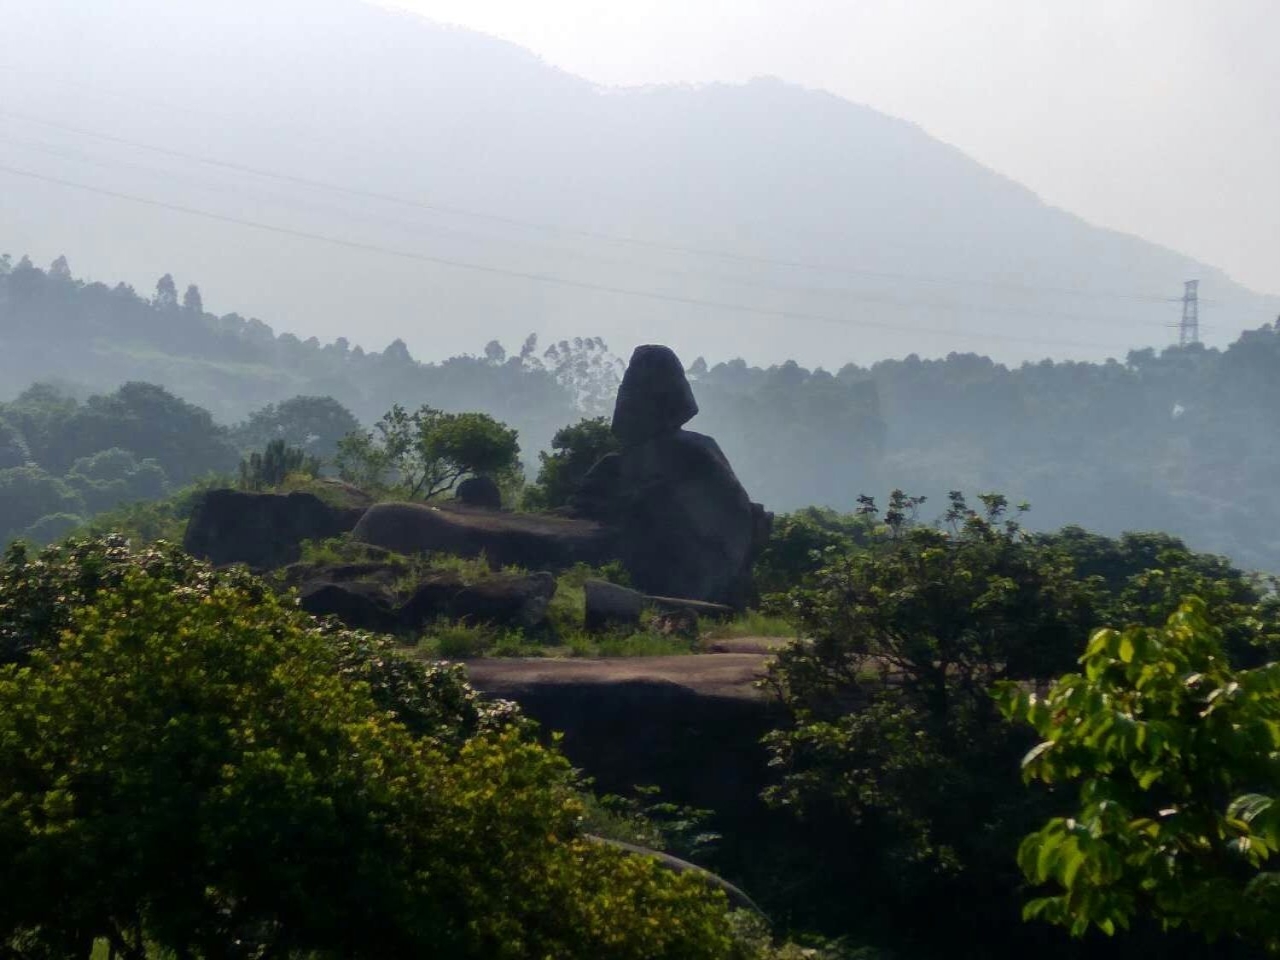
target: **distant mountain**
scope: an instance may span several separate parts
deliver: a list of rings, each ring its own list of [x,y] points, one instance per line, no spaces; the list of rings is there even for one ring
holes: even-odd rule
[[[621,355],[644,340],[671,343],[684,356],[838,366],[890,356],[976,350],[1006,361],[1054,357],[1098,358],[1171,341],[1183,279],[1200,279],[1207,341],[1219,344],[1276,317],[1280,299],[1248,292],[1218,270],[1144,240],[1091,226],[909,124],[831,95],[765,79],[738,86],[603,89],[555,69],[514,45],[350,0],[114,0],[110,3],[0,1],[0,250],[49,260],[65,252],[76,272],[150,288],[156,263],[200,287],[211,310],[250,309],[283,330],[327,340],[343,335],[374,351],[400,336],[423,359],[480,351],[484,339],[599,334]]]

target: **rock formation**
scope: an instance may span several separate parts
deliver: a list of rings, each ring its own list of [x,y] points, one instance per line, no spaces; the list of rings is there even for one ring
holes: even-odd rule
[[[561,570],[580,562],[598,565],[615,557],[614,532],[593,521],[540,514],[507,513],[470,508],[462,509],[418,503],[381,503],[369,508],[352,531],[352,540],[406,555],[436,553],[473,557],[483,554],[492,567],[514,565],[536,570]]]
[[[362,506],[342,507],[332,506],[311,493],[297,492],[286,494],[256,493],[225,489],[208,491],[196,505],[186,530],[183,547],[193,555],[207,559],[216,565],[243,563],[255,569],[274,569],[298,560],[303,540],[322,540],[351,531],[365,511]]]
[[[500,510],[502,506],[501,492],[499,486],[490,476],[474,476],[463,481],[456,487],[455,498],[464,505],[493,510]]]
[[[572,506],[573,512],[618,530],[618,553],[637,587],[644,593],[697,599],[741,607],[749,600],[751,564],[768,535],[769,517],[760,505],[752,503],[714,439],[682,428],[698,411],[690,386],[676,355],[666,346],[646,345],[635,349],[618,394],[611,428],[623,445],[622,452],[606,456],[589,471]]]

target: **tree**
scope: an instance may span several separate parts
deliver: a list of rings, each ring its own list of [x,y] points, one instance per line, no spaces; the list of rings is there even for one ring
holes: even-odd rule
[[[63,282],[71,283],[73,279],[67,259],[64,255],[60,255],[51,264],[49,270],[49,276],[53,279]]]
[[[510,714],[479,706],[455,672],[402,660],[382,642],[319,624],[242,571],[215,572],[171,549],[134,554],[117,541],[74,542],[36,557],[12,551],[0,566],[0,637],[23,637],[25,646],[0,669],[0,946],[20,956],[89,956],[95,939],[106,940],[115,956],[138,960],[155,953],[189,958],[446,956],[464,958],[730,958],[732,946],[724,898],[695,876],[663,872],[654,861],[591,843],[579,833],[582,810],[567,761],[540,745]]]
[[[155,460],[147,459],[140,461],[130,452],[119,448],[112,448],[75,460],[66,478],[68,484],[81,495],[90,513],[99,513],[113,508],[122,503],[158,499],[166,493],[169,485],[165,472]]]
[[[397,404],[375,424],[374,431],[351,433],[340,442],[336,462],[342,479],[371,489],[384,489],[412,498],[429,499],[447,491],[466,475],[488,475],[496,479],[514,476],[519,470],[517,432],[483,413],[445,413],[425,405],[411,414]]]
[[[34,465],[0,470],[0,545],[19,534],[42,517],[52,514],[67,513],[81,515],[85,512],[85,505],[77,494],[67,484]]]
[[[609,418],[602,416],[593,418],[584,418],[577,423],[558,429],[552,440],[552,452],[539,451],[540,467],[535,487],[526,490],[525,499],[529,506],[539,509],[547,509],[566,505],[577,490],[587,472],[605,455],[622,449],[620,443],[612,433]]]
[[[0,469],[6,469],[26,465],[31,459],[30,449],[19,430],[0,417]]]
[[[270,441],[262,453],[255,452],[241,461],[239,469],[239,485],[241,489],[257,491],[273,489],[282,485],[290,474],[303,474],[313,477],[317,476],[321,465],[316,458],[310,457],[301,449],[288,447],[282,438]]]
[[[92,397],[83,405],[74,410],[53,434],[53,440],[40,462],[52,470],[67,470],[76,459],[96,453],[106,447],[118,447],[131,453],[140,460],[155,460],[175,483],[184,484],[206,474],[233,470],[238,459],[224,427],[218,426],[208,412],[184,401],[158,385],[131,381],[110,394]]]
[[[260,450],[274,440],[282,440],[287,446],[300,449],[321,460],[331,460],[336,453],[339,441],[349,434],[359,431],[361,425],[347,409],[330,396],[296,396],[279,403],[273,403],[251,414],[248,420],[234,428],[233,437],[242,450]]]
[[[182,304],[184,311],[199,316],[203,315],[204,311],[202,296],[197,285],[191,284],[187,288],[184,294]]]
[[[820,567],[770,606],[794,619],[803,638],[780,650],[766,677],[788,718],[765,738],[777,779],[765,793],[770,805],[792,814],[815,838],[801,881],[812,906],[847,912],[849,902],[864,898],[881,906],[862,919],[866,925],[896,923],[887,905],[898,904],[897,920],[927,909],[942,929],[978,937],[1016,902],[1017,884],[1009,859],[1035,798],[1018,797],[1013,769],[1025,745],[1023,736],[1002,723],[989,692],[992,683],[1006,677],[1037,677],[1074,660],[1078,640],[1094,622],[1092,587],[1075,579],[1068,560],[1029,541],[999,495],[986,495],[977,511],[954,493],[941,528],[916,523],[920,501],[895,490],[883,515],[867,497],[862,500],[865,546],[835,547],[823,554]]]
[[[542,361],[545,367],[572,395],[578,409],[591,415],[599,415],[611,410],[626,365],[622,360],[611,353],[603,339],[598,337],[576,337],[572,340],[562,340],[549,346],[544,352]]]
[[[1204,601],[1192,597],[1160,627],[1135,626],[1095,631],[1080,662],[1081,670],[1058,679],[1043,697],[1017,684],[1003,688],[1000,707],[1008,718],[1031,726],[1042,739],[1022,760],[1026,780],[1080,787],[1073,815],[1053,818],[1022,842],[1017,859],[1028,880],[1051,890],[1027,904],[1023,915],[1068,927],[1077,937],[1096,927],[1109,935],[1147,914],[1168,928],[1184,927],[1212,939],[1234,936],[1280,951],[1280,739],[1280,663],[1243,670],[1233,668]]]
[[[164,310],[176,309],[178,302],[177,287],[171,274],[166,273],[157,282],[153,305],[158,308]]]

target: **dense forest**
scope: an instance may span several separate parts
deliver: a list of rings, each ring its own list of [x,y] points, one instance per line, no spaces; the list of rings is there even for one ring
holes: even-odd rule
[[[1280,510],[1270,492],[1280,455],[1272,429],[1280,380],[1280,329],[1262,319],[1225,350],[1200,347],[1146,349],[1103,364],[1047,361],[1010,368],[973,353],[808,370],[788,361],[767,369],[686,357],[702,408],[692,427],[716,436],[751,494],[775,511],[820,504],[847,511],[861,493],[898,487],[940,501],[950,487],[997,490],[1033,506],[1027,524],[1046,530],[1071,522],[1105,533],[1157,528],[1183,537],[1197,549],[1224,553],[1245,567],[1280,571]],[[134,380],[159,385],[229,427],[294,396],[329,397],[362,423],[371,423],[394,404],[486,412],[518,430],[529,474],[556,431],[582,416],[606,413],[623,366],[599,338],[585,337],[540,348],[534,336],[510,351],[492,340],[478,354],[429,363],[416,362],[400,340],[375,353],[340,339],[328,344],[274,332],[261,320],[205,312],[199,290],[163,276],[150,298],[128,287],[77,281],[63,257],[46,269],[0,259],[0,397],[13,401],[37,379],[82,402]],[[28,458],[57,477],[66,477],[76,460],[118,446],[142,460],[156,455],[118,439],[46,454],[16,421],[30,396],[6,415],[8,469],[28,461],[17,445],[35,446]],[[177,464],[159,462],[179,484],[203,470],[234,469],[237,454],[225,449]],[[219,429],[204,420],[195,433],[212,437]],[[238,454],[259,445],[246,436]],[[99,417],[105,409],[101,400],[89,403]]]

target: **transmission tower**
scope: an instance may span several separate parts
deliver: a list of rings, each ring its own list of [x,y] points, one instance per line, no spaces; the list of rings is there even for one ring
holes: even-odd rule
[[[1182,300],[1182,315],[1179,327],[1179,345],[1183,347],[1200,342],[1199,337],[1198,310],[1198,280],[1189,280],[1184,283],[1185,290]]]

